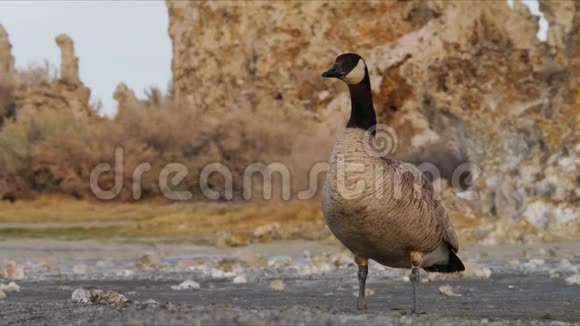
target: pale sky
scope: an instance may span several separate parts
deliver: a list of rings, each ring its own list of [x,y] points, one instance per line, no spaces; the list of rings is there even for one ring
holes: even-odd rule
[[[104,103],[103,110],[106,115],[113,115],[116,111],[116,102],[112,98],[112,93],[119,82],[123,81],[141,97],[148,86],[155,85],[165,91],[171,79],[171,44],[167,30],[168,23],[167,10],[163,1],[139,1],[131,2],[109,1],[0,1],[0,21],[9,33],[17,68],[24,68],[33,63],[42,63],[45,59],[57,66],[60,64],[60,53],[53,39],[60,33],[65,33],[72,37],[75,43],[76,54],[80,61],[80,78],[92,90],[92,101],[99,99]],[[535,15],[541,15],[537,0],[524,1]],[[538,37],[542,40],[546,40],[547,23],[542,17]]]

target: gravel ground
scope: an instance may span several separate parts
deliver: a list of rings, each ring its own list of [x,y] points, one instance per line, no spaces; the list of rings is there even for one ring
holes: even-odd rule
[[[138,244],[117,243],[12,240],[0,242],[5,266],[9,260],[25,272],[16,282],[21,288],[20,292],[9,292],[4,300],[0,300],[0,325],[87,325],[154,324],[172,325],[193,324],[386,324],[513,324],[580,324],[580,285],[568,284],[564,279],[579,272],[580,259],[578,243],[570,242],[546,245],[474,246],[467,248],[462,254],[473,272],[462,278],[441,279],[433,278],[418,287],[420,315],[409,315],[411,300],[411,284],[396,270],[383,268],[375,264],[370,266],[368,286],[372,293],[367,299],[369,311],[362,313],[355,310],[356,267],[340,259],[348,259],[335,243],[294,241],[226,250],[205,247],[183,246],[154,247]],[[71,300],[72,291],[80,287],[118,291],[129,301],[118,305],[76,303]],[[137,268],[136,260],[145,252],[155,257],[150,268]],[[189,278],[200,284],[200,289],[175,290],[171,288]],[[440,294],[440,287],[448,285],[460,297]],[[273,280],[282,280],[284,289],[270,285]],[[235,276],[243,276],[247,281],[239,279],[234,283]]]

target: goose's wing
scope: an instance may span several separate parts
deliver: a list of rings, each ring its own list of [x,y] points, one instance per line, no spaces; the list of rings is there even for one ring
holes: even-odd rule
[[[422,191],[422,195],[426,202],[428,207],[432,210],[435,222],[440,226],[443,231],[442,238],[451,248],[454,252],[458,252],[459,248],[459,244],[456,231],[451,223],[445,210],[438,199],[435,195],[432,183],[421,173]]]
[[[432,222],[438,231],[436,236],[446,242],[454,252],[458,251],[459,247],[457,235],[452,225],[444,208],[435,194],[432,183],[415,165],[401,161],[383,158],[384,162],[393,169],[395,175],[395,179],[401,183],[396,186],[401,187],[403,196],[407,197],[413,203],[412,207],[416,207],[418,209],[410,214],[418,215],[430,216]]]
[[[456,232],[452,224],[448,222],[448,226],[443,236],[443,240],[449,245],[450,245],[452,250],[456,253],[459,251],[459,244]]]
[[[422,194],[428,210],[430,211],[432,219],[440,233],[440,239],[448,245],[449,254],[447,263],[443,265],[426,266],[425,270],[429,272],[440,272],[447,273],[460,272],[465,270],[465,267],[460,258],[456,254],[459,249],[459,245],[457,235],[453,226],[449,220],[448,216],[444,208],[441,204],[439,200],[435,195],[432,183],[422,174],[421,180],[422,184]]]

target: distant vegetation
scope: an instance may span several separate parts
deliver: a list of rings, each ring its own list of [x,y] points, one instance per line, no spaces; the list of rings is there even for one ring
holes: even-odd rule
[[[0,195],[7,199],[32,198],[40,194],[55,193],[90,199],[94,198],[89,185],[90,172],[98,163],[108,162],[114,166],[114,150],[119,147],[124,150],[124,185],[116,200],[128,200],[132,199],[133,171],[141,163],[151,163],[151,170],[143,174],[141,198],[145,199],[161,196],[158,177],[161,170],[167,163],[181,163],[189,169],[188,177],[173,188],[193,191],[194,197],[199,195],[199,174],[207,163],[218,162],[225,164],[234,174],[234,189],[237,196],[241,187],[241,176],[248,165],[255,162],[267,164],[275,161],[286,163],[298,179],[292,180],[299,183],[301,177],[306,177],[308,171],[300,170],[316,161],[325,161],[331,146],[330,138],[327,147],[323,152],[309,138],[308,133],[319,127],[304,110],[283,112],[274,108],[268,112],[250,112],[236,108],[217,108],[213,111],[201,111],[175,103],[155,90],[148,92],[149,98],[125,104],[116,119],[99,118],[94,115],[80,116],[73,112],[43,108],[21,117],[15,104],[14,93],[16,86],[6,80],[0,81]],[[41,83],[52,76],[37,69],[20,73],[25,83]],[[100,188],[109,189],[114,185],[114,172],[101,174],[99,181]],[[219,191],[223,185],[223,178],[210,178],[210,186]]]

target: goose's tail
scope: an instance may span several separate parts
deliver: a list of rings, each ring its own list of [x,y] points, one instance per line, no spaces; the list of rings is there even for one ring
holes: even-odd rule
[[[449,259],[447,265],[435,265],[424,268],[427,272],[453,273],[456,272],[460,272],[466,270],[461,260],[453,250],[449,250]]]

